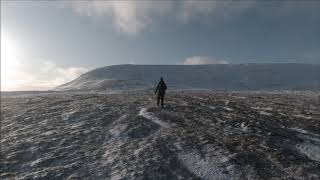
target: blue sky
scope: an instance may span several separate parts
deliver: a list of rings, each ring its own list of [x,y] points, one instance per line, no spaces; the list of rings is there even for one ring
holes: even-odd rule
[[[320,3],[313,1],[300,2],[296,1],[274,1],[270,2],[254,1],[228,2],[218,1],[183,1],[179,2],[167,1],[104,1],[60,1],[56,2],[40,1],[1,1],[1,90],[45,90],[66,82],[91,69],[103,66],[117,64],[198,64],[243,63],[307,63],[320,64]]]

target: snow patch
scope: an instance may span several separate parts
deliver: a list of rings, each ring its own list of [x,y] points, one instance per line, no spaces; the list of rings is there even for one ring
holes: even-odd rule
[[[84,122],[79,122],[74,124],[70,127],[73,129],[76,129],[84,125],[86,123]]]
[[[180,143],[176,142],[175,141],[174,145],[176,149],[182,151],[180,150],[184,150],[183,149]]]
[[[223,107],[225,110],[229,111],[233,111],[233,109],[228,107]]]
[[[70,115],[71,116],[77,111],[72,111],[64,113],[61,115],[63,120],[66,121],[70,119]]]
[[[207,98],[203,98],[198,96],[192,96],[192,98],[201,100],[205,101],[209,100]]]
[[[315,145],[310,143],[304,143],[296,145],[297,150],[304,154],[310,159],[312,160],[319,161],[320,163],[320,147],[319,145]]]
[[[127,129],[127,124],[119,124],[119,125],[114,123],[112,126],[113,127],[110,131],[109,129],[110,134],[114,137],[118,137],[121,133]],[[122,116],[116,121],[117,124],[120,120],[120,122],[126,118],[127,116],[126,114]]]
[[[186,153],[184,154],[178,154],[179,159],[188,170],[202,179],[217,179],[221,180],[226,179],[231,179],[227,175],[222,172],[224,171],[220,166],[219,168],[220,163],[208,158],[202,158],[198,155],[194,153]]]
[[[140,113],[139,111],[139,116],[141,116],[147,119],[148,119],[164,128],[170,128],[170,125],[166,123],[161,121],[159,118],[154,115],[154,113],[148,112],[147,113],[147,108],[141,108]]]
[[[261,116],[262,115],[271,116],[272,114],[273,113],[269,113],[264,111],[260,111]]]
[[[271,107],[266,107],[261,109],[268,111],[272,111],[274,109]]]
[[[320,135],[318,134],[312,133],[303,129],[295,127],[293,128],[288,128],[295,131],[299,133],[300,133],[299,136],[300,137],[301,137],[306,140],[311,141],[309,140],[313,141],[318,142],[320,143]]]
[[[143,152],[144,148],[137,148],[139,149],[135,149],[133,153],[134,155],[138,156],[142,153],[140,152]]]
[[[239,99],[245,99],[247,97],[239,96],[231,96],[231,97]]]
[[[309,159],[313,160],[318,161],[320,162],[320,135],[312,133],[300,128],[296,128],[288,128],[295,131],[299,133],[298,136],[298,137],[302,138],[304,142],[300,144],[297,144],[296,147],[299,152],[306,155]]]
[[[299,128],[288,128],[295,131],[296,131],[300,133],[307,134],[311,134],[309,132],[303,129]]]
[[[245,123],[243,122],[242,121],[241,126],[242,130],[245,132],[249,131],[248,130],[248,126],[245,126]]]
[[[310,116],[306,116],[302,114],[297,114],[299,115],[293,115],[294,117],[299,118],[308,119],[312,119],[312,117]]]
[[[48,131],[42,134],[43,135],[45,136],[49,136],[57,132],[54,130],[50,131]]]
[[[259,110],[261,108],[257,106],[255,107],[251,107],[252,109]]]

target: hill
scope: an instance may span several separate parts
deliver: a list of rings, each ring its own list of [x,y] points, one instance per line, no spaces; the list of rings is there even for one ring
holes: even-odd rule
[[[55,88],[54,90],[67,91],[100,91],[137,90],[153,88],[161,76],[164,78],[170,90],[190,90],[198,89],[221,90],[320,90],[320,65],[306,64],[278,63],[280,64],[238,64],[204,65],[117,65],[104,67],[95,69],[84,74],[72,81]]]

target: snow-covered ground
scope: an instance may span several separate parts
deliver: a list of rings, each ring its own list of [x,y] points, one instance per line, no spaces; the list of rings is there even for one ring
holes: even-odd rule
[[[320,100],[315,96],[285,93],[228,93],[204,91],[182,92],[167,92],[165,108],[159,108],[155,106],[155,98],[153,92],[142,92],[138,91],[114,94],[80,93],[36,93],[20,95],[1,95],[1,178],[34,179],[119,179],[126,177],[130,179],[285,179],[320,179]]]

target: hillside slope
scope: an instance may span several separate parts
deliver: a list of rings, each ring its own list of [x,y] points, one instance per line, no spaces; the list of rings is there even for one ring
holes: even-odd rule
[[[320,101],[314,97],[310,96],[283,94],[202,92],[199,91],[179,92],[169,92],[166,97],[165,108],[156,108],[153,92],[134,92],[114,94],[84,93],[44,94],[20,97],[11,97],[1,96],[1,136],[0,179],[95,179],[99,180],[110,179],[137,179],[141,180],[156,179],[204,179],[234,180],[253,179],[320,179]]]
[[[199,89],[222,90],[311,90],[320,89],[320,65],[302,64],[227,64],[225,65],[123,65],[109,66],[92,70],[72,81],[68,83],[55,88],[55,90],[70,91],[103,91],[134,90],[153,88],[161,76],[164,77],[170,90],[182,89]]]

